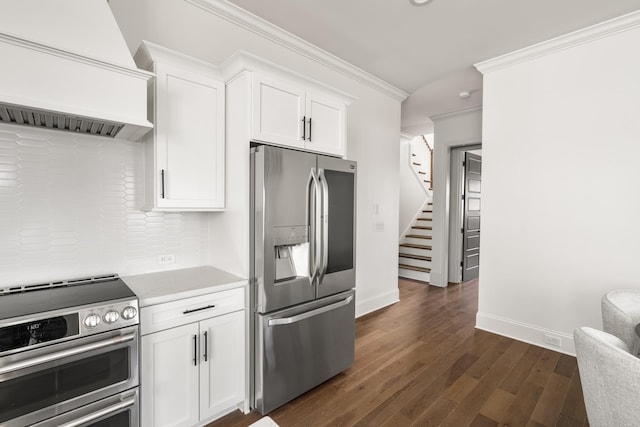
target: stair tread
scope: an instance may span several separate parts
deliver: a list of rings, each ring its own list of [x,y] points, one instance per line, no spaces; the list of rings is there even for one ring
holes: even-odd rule
[[[432,239],[432,236],[427,236],[415,234],[407,234],[406,237],[409,238],[414,238],[430,240]]]
[[[414,259],[419,260],[426,261],[430,261],[432,260],[431,257],[427,256],[413,254],[403,253],[399,253],[399,257],[406,258]]]
[[[430,226],[426,226],[416,225],[418,226],[413,226],[410,228],[415,229],[428,230],[432,230],[432,227]]]
[[[417,162],[413,162],[413,165],[420,166],[423,164]]]
[[[432,221],[432,218],[418,218],[415,220],[420,221]]]
[[[426,210],[421,211],[424,213],[432,213],[432,210],[430,209]]]
[[[399,264],[399,268],[401,268],[411,270],[418,271],[426,273],[430,273],[431,269],[430,268],[418,267],[410,265],[404,264]]]
[[[424,175],[426,175],[426,172],[420,171],[417,173]]]
[[[432,246],[425,245],[421,245],[409,243],[403,243],[398,246],[403,247],[416,249],[431,250],[432,248]]]

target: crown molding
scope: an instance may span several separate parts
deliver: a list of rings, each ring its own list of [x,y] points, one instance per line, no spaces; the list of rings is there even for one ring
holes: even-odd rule
[[[303,56],[387,95],[400,102],[409,97],[407,93],[361,69],[314,45],[237,6],[225,0],[184,0],[184,1],[215,15]]]
[[[143,69],[150,70],[153,68],[153,64],[157,62],[169,62],[173,64],[178,64],[189,70],[198,72],[203,75],[218,78],[222,78],[220,67],[194,57],[189,56],[184,54],[143,39],[134,57],[137,66]]]
[[[606,21],[545,41],[530,46],[516,51],[499,56],[495,58],[480,62],[474,65],[480,72],[484,74],[567,49],[596,40],[636,28],[640,25],[640,10]]]
[[[440,120],[460,115],[482,110],[482,104],[472,106],[458,109],[443,113],[435,115],[430,117],[433,122]]]
[[[139,79],[148,80],[155,76],[153,73],[138,69],[106,61],[53,46],[45,44],[22,37],[0,32],[0,43],[4,43],[50,55],[59,57],[67,60],[85,64]]]
[[[330,86],[292,70],[248,52],[242,50],[238,50],[227,59],[220,67],[223,78],[228,81],[244,71],[263,73],[279,76],[286,75],[288,79],[295,81],[307,87],[311,87],[329,93],[338,98],[347,105],[349,105],[358,98],[341,90]]]

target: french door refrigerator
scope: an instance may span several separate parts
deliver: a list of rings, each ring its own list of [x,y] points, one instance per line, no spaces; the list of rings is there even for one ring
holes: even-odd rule
[[[350,367],[354,360],[355,318],[355,217],[356,162],[270,146],[259,145],[251,148],[251,253],[251,304],[252,310],[251,393],[252,407],[263,414],[267,413]]]

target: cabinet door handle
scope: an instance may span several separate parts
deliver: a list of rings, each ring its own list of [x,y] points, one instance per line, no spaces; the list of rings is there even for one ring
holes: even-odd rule
[[[164,169],[161,169],[161,198],[165,199],[165,173]]]
[[[206,330],[204,333],[204,361],[207,362],[208,358],[208,334]]]
[[[309,130],[308,141],[311,141],[312,139],[312,121],[311,116],[308,120],[309,126]]]
[[[302,123],[303,133],[302,138],[303,142],[306,138],[306,116],[303,116]]]
[[[193,335],[193,344],[194,356],[193,360],[194,362],[194,366],[197,366],[197,357],[198,359],[197,350],[197,335]]]

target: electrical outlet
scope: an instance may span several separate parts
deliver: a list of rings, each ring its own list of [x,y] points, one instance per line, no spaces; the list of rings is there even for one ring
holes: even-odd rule
[[[561,347],[562,344],[561,337],[556,335],[550,334],[546,334],[545,333],[544,338],[545,343],[558,347]]]
[[[159,255],[157,259],[157,263],[161,265],[166,264],[171,264],[175,263],[175,255],[173,254],[166,254],[162,255]]]

